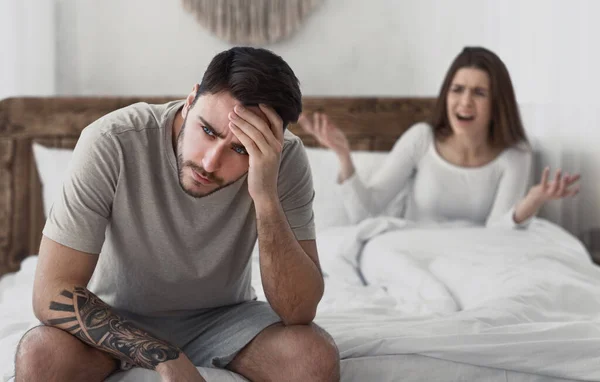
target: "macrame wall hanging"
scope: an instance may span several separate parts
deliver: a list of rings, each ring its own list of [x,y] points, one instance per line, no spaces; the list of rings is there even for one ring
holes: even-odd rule
[[[243,45],[263,45],[277,42],[290,37],[293,33],[297,31],[308,16],[323,0],[182,0],[186,9],[195,15],[201,25],[208,29],[218,37],[234,44]]]

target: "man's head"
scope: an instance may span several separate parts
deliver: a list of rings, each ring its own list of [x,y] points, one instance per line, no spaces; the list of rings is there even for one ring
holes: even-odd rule
[[[249,159],[245,149],[229,128],[228,116],[236,105],[243,105],[269,123],[267,118],[256,105],[263,103],[272,107],[283,121],[284,128],[291,122],[297,121],[302,109],[301,93],[298,80],[289,66],[282,58],[265,49],[242,47],[236,47],[218,54],[210,63],[201,81],[188,96],[182,111],[183,122],[177,135],[176,152],[180,183],[184,191],[193,197],[203,197],[239,179],[248,171]]]

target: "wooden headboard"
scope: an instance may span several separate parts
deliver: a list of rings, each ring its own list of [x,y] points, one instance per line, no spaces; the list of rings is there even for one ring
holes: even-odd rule
[[[44,220],[40,184],[32,153],[32,143],[36,142],[50,147],[73,148],[83,128],[98,118],[116,109],[141,101],[152,103],[166,103],[179,97],[127,97],[73,98],[51,97],[47,98],[11,98],[0,101],[0,275],[18,270],[22,259],[38,252]],[[435,101],[430,98],[327,98],[305,97],[303,101],[304,112],[325,111],[346,133],[353,149],[386,151],[390,149],[399,136],[412,124],[428,119]],[[289,128],[302,138],[306,146],[315,146],[315,141],[293,125]]]

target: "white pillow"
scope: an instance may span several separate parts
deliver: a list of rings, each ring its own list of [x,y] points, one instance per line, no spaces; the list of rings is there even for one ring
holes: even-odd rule
[[[315,216],[315,224],[318,233],[325,228],[341,226],[350,224],[349,219],[347,215],[340,195],[338,191],[337,178],[339,170],[339,162],[336,155],[329,149],[307,147],[306,150],[311,168],[315,193],[315,198],[313,204],[313,208]],[[387,152],[353,151],[352,156],[357,173],[363,181],[368,181],[387,156]]]
[[[55,148],[49,148],[33,142],[33,153],[40,180],[42,186],[44,215],[47,219],[51,207],[54,201],[59,197],[62,190],[62,183],[67,173],[68,165],[72,156],[73,150],[69,149]]]
[[[324,228],[348,225],[349,221],[341,198],[337,189],[337,176],[339,169],[339,162],[336,155],[332,151],[327,149],[306,147],[306,150],[311,168],[315,192],[315,199],[313,205],[315,216],[315,222],[318,231]],[[33,152],[43,191],[43,204],[45,216],[47,219],[52,204],[59,196],[62,191],[62,184],[67,172],[68,166],[72,156],[73,149],[51,148],[35,143],[33,143]],[[388,152],[353,151],[352,156],[358,174],[363,180],[367,181],[386,158]]]

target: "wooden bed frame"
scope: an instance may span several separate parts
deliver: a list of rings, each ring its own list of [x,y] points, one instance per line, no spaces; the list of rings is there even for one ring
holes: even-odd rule
[[[0,275],[17,271],[23,259],[38,252],[44,220],[41,188],[32,152],[32,143],[36,142],[50,147],[73,148],[83,128],[98,118],[112,111],[139,101],[151,103],[163,103],[179,97],[126,97],[74,98],[50,97],[46,98],[11,98],[0,101]],[[304,97],[303,102],[304,112],[325,111],[346,133],[353,149],[387,151],[404,131],[414,123],[428,119],[436,99],[428,98],[328,98]],[[306,146],[315,146],[315,141],[293,124],[290,129],[302,138]]]

